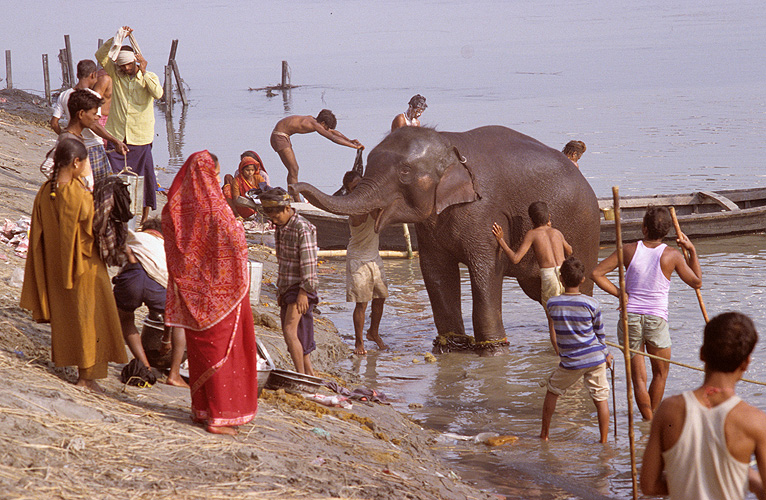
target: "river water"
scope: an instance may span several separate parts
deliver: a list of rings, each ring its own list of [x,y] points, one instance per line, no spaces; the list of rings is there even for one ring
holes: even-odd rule
[[[416,92],[427,96],[429,106],[421,121],[440,130],[460,131],[487,124],[504,124],[558,148],[571,139],[582,139],[589,147],[579,164],[598,196],[609,196],[615,184],[623,194],[652,194],[761,186],[765,184],[766,78],[766,13],[756,0],[730,2],[641,0],[629,3],[594,0],[524,2],[519,0],[363,2],[337,0],[151,2],[147,0],[54,3],[32,0],[23,3],[0,0],[0,51],[12,50],[14,86],[42,93],[41,53],[50,53],[53,87],[60,85],[60,69],[52,61],[69,33],[75,60],[93,56],[98,38],[110,38],[121,24],[131,25],[151,70],[161,75],[172,39],[179,39],[177,59],[191,104],[185,109],[177,102],[168,114],[158,107],[154,153],[160,182],[166,186],[189,153],[206,148],[220,156],[224,172],[233,171],[243,149],[259,151],[275,184],[284,184],[285,171],[267,142],[274,123],[288,114],[315,114],[324,107],[335,111],[340,131],[372,148],[385,136],[393,118]],[[422,361],[435,334],[428,301],[416,261],[386,261],[391,293],[381,331],[393,349],[346,362],[366,382],[392,395],[398,408],[430,428],[464,435],[488,431],[519,436],[517,444],[490,450],[482,445],[442,443],[443,452],[461,476],[511,498],[630,498],[630,477],[623,363],[617,362],[618,441],[598,445],[595,412],[584,392],[560,399],[548,445],[537,440],[544,390],[538,384],[556,365],[542,312],[508,279],[504,293],[504,320],[513,353],[506,357],[485,359],[459,354],[441,355],[433,365]],[[697,242],[704,275],[703,295],[710,315],[729,310],[745,311],[765,333],[766,236],[756,235]],[[293,137],[301,179],[333,192],[353,162],[355,152],[314,135]],[[676,360],[697,365],[703,321],[693,292],[674,277],[670,323]],[[344,263],[332,260],[320,266],[323,309],[352,345],[351,308],[344,301]],[[671,394],[699,383],[699,373],[673,366],[666,391]],[[282,59],[290,64],[293,90],[286,94],[247,90],[279,83]],[[616,299],[597,291],[614,342]],[[766,396],[759,386],[742,384],[740,393],[766,411]],[[766,381],[763,347],[758,347],[749,377]],[[640,457],[649,426],[639,422],[635,433]],[[464,276],[464,318],[470,330],[470,292]]]

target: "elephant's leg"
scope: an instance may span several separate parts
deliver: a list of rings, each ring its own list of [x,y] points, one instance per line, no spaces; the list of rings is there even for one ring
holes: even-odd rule
[[[439,348],[438,341],[455,336],[466,336],[462,316],[460,273],[458,262],[445,253],[431,250],[425,252],[422,246],[420,235],[418,235],[418,241],[421,246],[420,263],[422,274],[431,305],[434,321],[439,337],[434,347],[435,352],[445,352],[451,350],[450,348]]]
[[[508,344],[502,320],[502,290],[503,276],[501,272],[497,272],[489,263],[490,259],[482,259],[470,266],[471,285],[473,302],[473,311],[472,316],[474,333],[478,352],[482,355],[493,355],[508,352]]]

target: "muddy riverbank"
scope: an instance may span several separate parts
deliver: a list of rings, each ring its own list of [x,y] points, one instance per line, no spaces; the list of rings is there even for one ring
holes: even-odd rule
[[[24,268],[25,259],[16,255],[11,245],[0,246],[0,375],[5,383],[0,384],[0,487],[4,498],[254,498],[477,499],[497,498],[466,484],[439,460],[434,450],[435,435],[387,406],[354,403],[352,410],[325,407],[280,391],[263,391],[257,417],[234,438],[208,434],[189,419],[189,391],[158,383],[147,390],[123,386],[117,378],[122,365],[112,365],[101,396],[73,387],[76,369],[54,367],[50,360],[50,327],[33,321],[30,314],[19,307],[18,270]],[[0,91],[0,221],[28,217],[42,177],[37,168],[54,141],[54,134],[42,126],[50,112],[35,97],[15,91]],[[279,328],[275,296],[276,262],[264,247],[252,246],[251,257],[264,263],[264,280],[260,301],[253,306],[258,338],[264,340],[278,367],[290,368],[289,358]],[[331,322],[317,315],[319,349],[312,359],[323,376],[354,388],[355,376],[334,367],[350,353]]]

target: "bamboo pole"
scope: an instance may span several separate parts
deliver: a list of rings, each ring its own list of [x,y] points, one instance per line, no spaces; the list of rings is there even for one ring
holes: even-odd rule
[[[383,258],[405,258],[410,259],[413,257],[408,255],[407,251],[379,250],[379,255]],[[347,251],[344,249],[337,250],[318,250],[318,257],[326,258],[331,257],[344,257],[347,255]],[[417,254],[417,252],[413,252],[413,256]]]
[[[48,54],[42,54],[43,75],[44,79],[44,83],[45,95],[46,101],[49,106],[52,104],[51,91],[50,82],[49,65]]]
[[[618,261],[620,297],[620,320],[622,324],[623,336],[623,342],[625,346],[629,347],[629,339],[627,315],[627,295],[625,291],[625,272],[621,228],[619,186],[612,186],[615,217],[616,245]],[[628,429],[630,448],[632,485],[633,499],[637,500],[638,493],[636,457],[634,427],[632,373],[630,354],[629,348],[623,349],[626,372],[626,383],[628,407]]]
[[[6,73],[6,86],[9,90],[13,88],[12,81],[12,73],[11,54],[11,50],[5,50]]]
[[[699,287],[695,289],[695,290],[703,317],[706,323],[708,323],[709,319]],[[675,208],[671,205],[670,210],[672,219],[675,229],[677,237],[680,238],[681,233],[682,234],[679,222],[676,215]],[[684,257],[688,265],[691,265],[690,260],[690,255],[684,247],[681,247]]]
[[[613,408],[614,428],[614,438],[616,444],[617,438],[617,411],[616,402],[615,379],[615,371],[614,360],[611,367],[610,367],[612,383]]]
[[[413,259],[413,253],[410,233],[409,228],[407,223],[403,223],[403,231],[406,244],[407,251],[407,259]]]

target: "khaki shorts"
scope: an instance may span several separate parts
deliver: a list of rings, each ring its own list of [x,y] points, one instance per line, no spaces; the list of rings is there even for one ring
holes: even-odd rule
[[[601,401],[608,400],[609,394],[609,386],[607,381],[606,368],[606,361],[594,367],[579,369],[568,369],[558,366],[548,379],[546,386],[547,390],[552,393],[560,396],[565,394],[567,389],[577,382],[582,377],[585,384],[588,389],[592,399],[595,401]]]
[[[380,257],[374,261],[369,261],[347,260],[347,302],[365,303],[377,298],[388,298],[388,293],[387,286],[385,282],[382,259]]]
[[[541,303],[547,311],[547,303],[550,298],[561,295],[564,291],[564,287],[560,281],[560,266],[552,268],[540,268],[541,278]]]
[[[628,328],[630,348],[636,350],[640,350],[643,344],[645,343],[657,349],[671,348],[671,341],[667,321],[663,318],[658,316],[627,313],[628,319]],[[617,332],[618,341],[622,347],[624,334],[622,328],[622,321],[618,321]],[[635,355],[631,352],[631,356]]]

